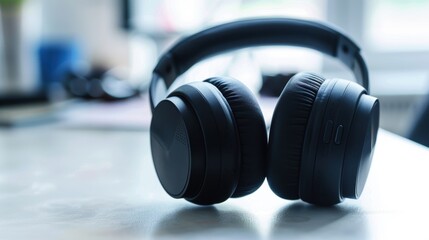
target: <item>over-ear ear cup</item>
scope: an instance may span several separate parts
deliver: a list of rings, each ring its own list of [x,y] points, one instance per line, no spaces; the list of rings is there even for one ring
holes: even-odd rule
[[[299,197],[304,201],[314,204],[328,206],[342,202],[346,198],[358,198],[362,191],[371,165],[372,153],[378,127],[379,105],[377,99],[367,95],[363,87],[353,82],[340,79],[328,79],[322,84],[317,95],[308,121],[302,154],[299,188]]]
[[[152,155],[156,172],[163,187],[170,196],[177,198],[184,198],[189,201],[197,204],[208,205],[222,202],[231,197],[235,190],[238,182],[240,163],[238,132],[232,112],[227,102],[217,88],[211,84],[202,82],[197,82],[190,84],[184,85],[175,90],[165,99],[158,104],[154,110],[150,130]]]
[[[276,195],[286,199],[299,199],[299,185],[300,171],[303,147],[308,121],[314,102],[320,87],[325,80],[324,78],[310,73],[299,73],[290,79],[283,91],[274,110],[269,137],[267,171],[267,179],[270,187]]]
[[[204,81],[212,84],[217,87],[227,101],[233,113],[238,130],[239,136],[241,158],[240,173],[237,187],[232,197],[239,197],[250,194],[258,189],[264,181],[266,173],[266,162],[267,140],[266,127],[262,112],[257,101],[251,92],[244,84],[237,80],[225,77],[215,77]]]

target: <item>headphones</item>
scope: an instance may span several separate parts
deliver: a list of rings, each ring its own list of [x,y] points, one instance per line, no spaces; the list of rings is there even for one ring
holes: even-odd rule
[[[153,114],[150,129],[151,150],[156,173],[165,191],[174,198],[183,198],[198,205],[208,205],[222,202],[231,197],[241,197],[256,191],[266,178],[272,191],[281,198],[293,200],[299,199],[312,204],[328,206],[342,202],[346,198],[357,199],[362,193],[370,167],[379,124],[379,101],[367,93],[369,78],[367,68],[357,45],[348,37],[331,27],[317,22],[284,18],[268,18],[244,20],[219,25],[194,34],[179,41],[161,57],[154,70],[149,91],[151,107]],[[165,97],[168,89],[179,75],[201,60],[224,52],[243,48],[264,45],[286,45],[310,48],[338,59],[352,71],[358,83],[339,79],[326,79],[313,73],[298,73],[288,82],[279,98],[274,111],[268,141],[264,118],[256,99],[243,83],[228,77],[214,77],[201,82],[196,82],[180,86]]]

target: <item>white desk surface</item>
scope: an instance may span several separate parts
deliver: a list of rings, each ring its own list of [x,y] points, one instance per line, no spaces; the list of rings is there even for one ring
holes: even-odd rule
[[[239,199],[231,199],[214,207],[199,207],[182,200],[171,199],[162,189],[156,177],[151,160],[148,132],[141,130],[117,131],[95,130],[83,130],[60,127],[26,127],[13,129],[0,129],[0,239],[81,239],[147,239],[170,238],[199,239],[203,238],[260,239],[280,238],[287,239],[429,239],[429,150],[385,131],[380,131],[372,168],[363,196],[358,200],[348,200],[336,207],[328,208],[317,208],[304,203],[283,200],[274,195],[265,183],[255,194]]]

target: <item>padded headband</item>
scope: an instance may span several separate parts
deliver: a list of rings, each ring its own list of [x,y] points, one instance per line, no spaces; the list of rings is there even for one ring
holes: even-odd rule
[[[162,79],[166,89],[163,90],[163,95],[178,76],[182,74],[195,64],[204,59],[225,52],[239,49],[249,47],[269,45],[283,45],[296,46],[310,48],[339,59],[344,64],[352,71],[358,83],[362,85],[365,89],[369,90],[368,84],[369,80],[368,71],[365,63],[360,53],[360,49],[349,37],[337,30],[325,24],[318,22],[303,20],[283,18],[267,18],[263,19],[254,19],[237,21],[220,25],[207,29],[185,38],[175,44],[172,48],[162,55],[153,72],[153,75],[149,91],[152,111],[164,96],[158,92],[160,79]]]

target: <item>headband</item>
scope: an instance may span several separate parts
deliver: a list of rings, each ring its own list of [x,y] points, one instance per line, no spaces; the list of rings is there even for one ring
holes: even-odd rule
[[[304,20],[284,18],[267,18],[263,19],[253,19],[237,21],[216,26],[202,31],[185,38],[176,43],[173,47],[161,56],[159,61],[153,71],[153,75],[149,90],[151,110],[164,98],[168,88],[172,85],[176,78],[185,72],[195,64],[204,59],[229,51],[250,47],[270,45],[285,45],[309,48],[339,59],[345,65],[352,71],[357,82],[369,91],[368,83],[369,79],[367,67],[360,53],[359,47],[348,37],[344,34],[330,26],[319,22]],[[161,78],[165,88],[161,89],[159,85]]]

